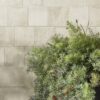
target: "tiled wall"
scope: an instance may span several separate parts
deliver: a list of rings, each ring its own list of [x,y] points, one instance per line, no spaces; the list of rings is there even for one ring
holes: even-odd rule
[[[83,26],[85,26],[89,23],[90,26],[94,29],[100,31],[100,0],[0,0],[0,100],[28,100],[29,96],[31,95],[33,91],[32,84],[32,78],[26,71],[26,56],[28,51],[29,51],[33,44],[38,45],[42,45],[46,43],[50,38],[52,36],[56,33],[64,35],[67,35],[66,26],[66,21],[69,20],[73,22],[77,19]]]

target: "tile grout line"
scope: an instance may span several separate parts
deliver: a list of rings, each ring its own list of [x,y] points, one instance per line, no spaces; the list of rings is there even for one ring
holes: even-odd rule
[[[6,56],[5,51],[5,47],[3,47],[4,49],[4,67],[6,64]]]

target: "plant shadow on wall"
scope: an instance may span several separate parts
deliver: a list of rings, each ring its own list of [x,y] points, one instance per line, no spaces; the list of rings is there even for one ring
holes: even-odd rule
[[[56,35],[52,38],[50,42],[49,42],[44,46],[38,47],[34,46],[29,54],[29,71],[33,71],[33,73],[35,73],[37,77],[35,81],[34,87],[35,91],[35,96],[34,94],[33,100],[100,100],[100,90],[100,35],[99,33],[95,34],[92,32],[90,28],[84,30],[83,27],[76,22],[76,25],[71,24],[73,23],[67,22],[67,28],[69,32],[70,36],[66,37]]]

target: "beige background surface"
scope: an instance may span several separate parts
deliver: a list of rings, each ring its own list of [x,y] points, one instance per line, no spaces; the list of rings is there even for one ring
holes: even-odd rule
[[[95,30],[93,31],[100,31],[100,0],[0,0],[0,100],[28,100],[29,96],[32,94],[33,90],[32,86],[33,80],[31,76],[26,71],[26,66],[27,68],[26,61],[26,57],[27,53],[30,49],[33,44],[40,45],[42,45],[46,43],[50,38],[50,37],[56,33],[59,33],[63,35],[67,35],[66,26],[66,21],[69,20],[75,22],[76,18],[83,26],[86,26],[89,21],[90,26]]]

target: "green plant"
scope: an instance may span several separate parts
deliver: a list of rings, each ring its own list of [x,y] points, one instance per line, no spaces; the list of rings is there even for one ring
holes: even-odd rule
[[[35,83],[34,90],[35,88],[35,100],[94,100],[95,96],[95,90],[94,88],[100,85],[100,35],[98,34],[93,34],[93,32],[89,29],[87,29],[91,31],[85,31],[82,26],[78,25],[73,25],[72,23],[68,22],[67,23],[67,28],[69,32],[70,36],[68,37],[64,37],[56,35],[52,38],[51,42],[50,42],[44,46],[40,47],[33,47],[33,48],[29,55],[29,70],[33,71],[36,75],[37,77]]]

